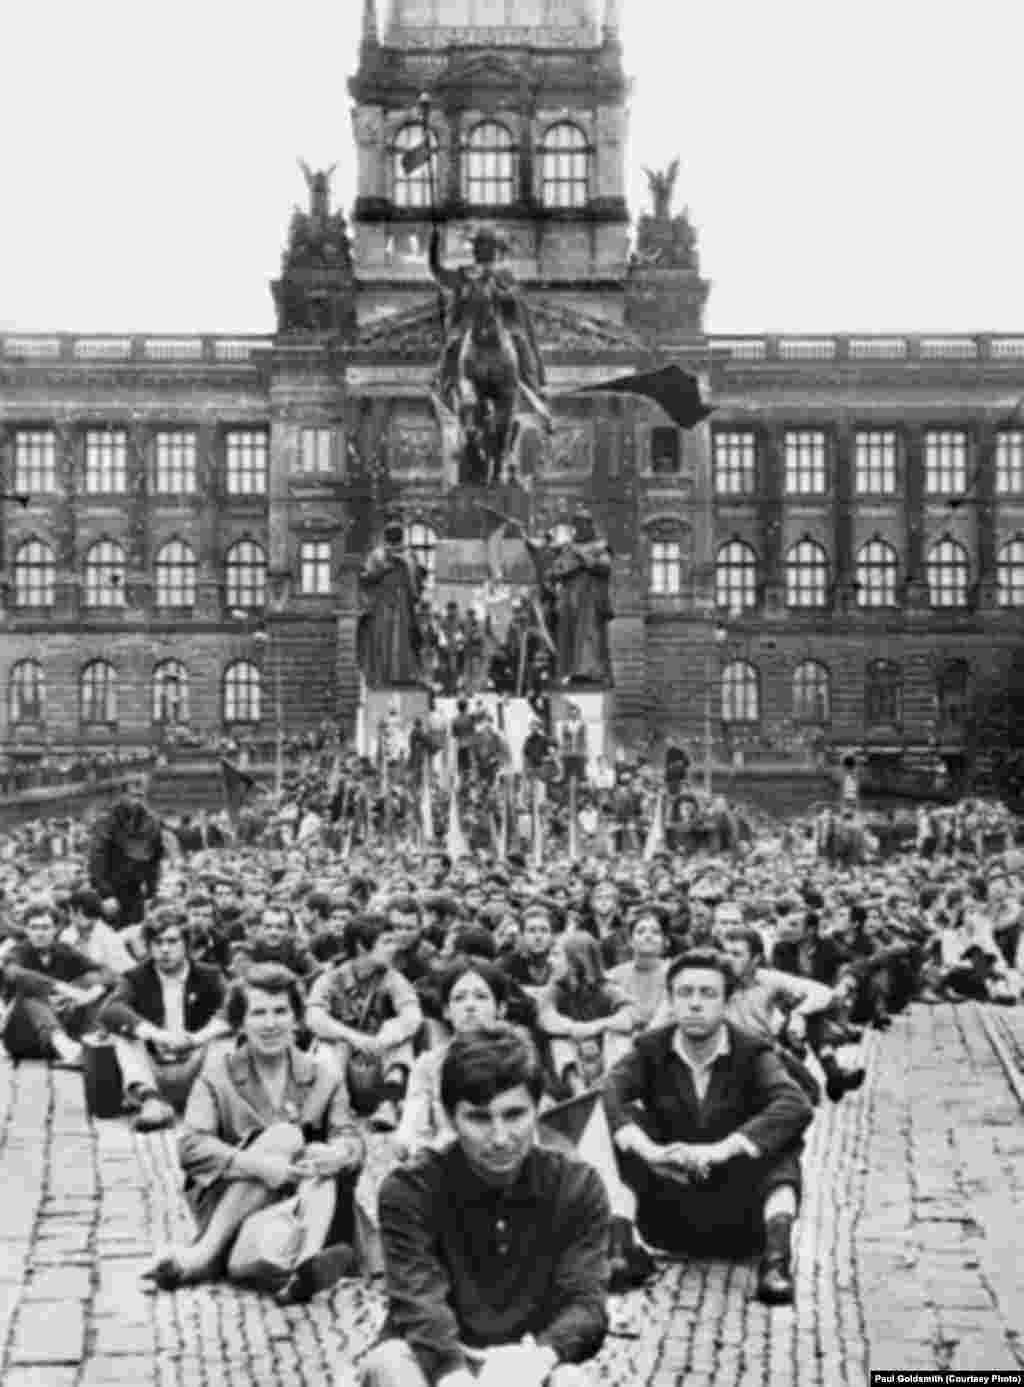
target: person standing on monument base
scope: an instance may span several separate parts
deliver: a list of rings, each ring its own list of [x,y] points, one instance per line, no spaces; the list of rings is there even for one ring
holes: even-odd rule
[[[403,525],[391,521],[385,527],[381,544],[377,545],[366,560],[359,579],[363,608],[357,627],[357,656],[360,670],[369,688],[416,686],[422,682],[421,646],[422,636],[419,619],[419,609],[426,572],[406,547]]]
[[[561,684],[610,687],[613,682],[608,636],[608,625],[613,615],[610,597],[612,554],[607,541],[597,536],[592,516],[584,509],[574,516],[572,538],[553,559],[547,578],[556,591],[554,633],[557,650],[558,677]]]

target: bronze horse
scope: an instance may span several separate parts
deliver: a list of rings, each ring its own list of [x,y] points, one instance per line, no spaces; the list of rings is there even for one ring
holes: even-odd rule
[[[503,317],[498,288],[493,279],[474,281],[469,288],[464,306],[465,319],[468,323],[458,355],[458,369],[455,384],[456,406],[466,446],[467,460],[473,470],[484,470],[489,485],[502,479],[502,471],[514,438],[515,414],[521,383],[519,364],[515,343]]]

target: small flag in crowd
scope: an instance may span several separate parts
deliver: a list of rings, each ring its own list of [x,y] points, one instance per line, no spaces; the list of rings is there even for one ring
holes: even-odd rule
[[[452,862],[469,855],[469,847],[462,828],[458,803],[458,780],[452,783],[450,797],[448,826],[446,842],[446,851]]]
[[[644,862],[650,862],[656,854],[663,850],[665,842],[664,825],[664,794],[660,792],[657,798],[653,815],[648,831],[643,853]]]
[[[434,832],[433,811],[429,770],[424,766],[421,796],[421,827],[425,847],[430,848],[434,842]]]
[[[562,1151],[588,1163],[611,1182],[612,1188],[619,1183],[614,1143],[600,1091],[592,1090],[546,1109],[539,1116],[539,1144],[545,1147]]]
[[[244,801],[255,785],[254,777],[241,769],[222,756],[220,760],[226,806],[230,819],[235,822]]]

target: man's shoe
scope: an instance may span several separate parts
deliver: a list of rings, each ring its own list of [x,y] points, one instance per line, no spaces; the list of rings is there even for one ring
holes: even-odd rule
[[[330,1289],[342,1278],[355,1275],[358,1265],[358,1259],[352,1247],[342,1242],[326,1248],[301,1262],[275,1297],[278,1305],[307,1304],[319,1292]]]
[[[378,1132],[388,1132],[395,1131],[399,1124],[399,1116],[396,1104],[391,1099],[385,1099],[372,1113],[369,1118],[369,1125],[372,1130]]]
[[[837,1067],[828,1071],[825,1087],[826,1094],[829,1100],[834,1103],[838,1102],[846,1091],[846,1080],[842,1072]]]
[[[139,1132],[153,1132],[174,1126],[176,1116],[172,1106],[154,1094],[145,1098],[133,1124],[135,1130]]]
[[[866,1075],[866,1069],[862,1066],[858,1066],[842,1075],[842,1078],[845,1091],[850,1092],[860,1089],[863,1085]]]
[[[791,1242],[793,1219],[787,1215],[779,1215],[770,1219],[766,1225],[764,1253],[760,1264],[757,1285],[757,1298],[765,1304],[777,1306],[791,1304],[794,1299],[794,1284],[791,1268]]]

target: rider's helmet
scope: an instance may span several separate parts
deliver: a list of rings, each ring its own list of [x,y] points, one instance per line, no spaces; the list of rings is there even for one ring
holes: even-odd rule
[[[489,227],[482,227],[476,233],[473,239],[472,246],[474,259],[479,263],[493,263],[504,244],[494,230]]]

